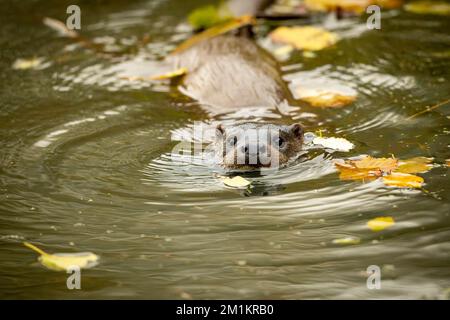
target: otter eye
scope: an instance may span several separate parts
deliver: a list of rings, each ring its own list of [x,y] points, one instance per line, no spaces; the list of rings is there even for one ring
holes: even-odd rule
[[[282,147],[283,149],[286,144],[286,141],[281,137],[279,137],[275,139],[275,142],[277,146],[281,149]]]
[[[238,140],[237,136],[234,136],[228,139],[228,143],[232,146],[235,146],[236,145]]]

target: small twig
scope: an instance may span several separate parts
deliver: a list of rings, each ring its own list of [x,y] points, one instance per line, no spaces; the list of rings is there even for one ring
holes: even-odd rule
[[[407,120],[409,120],[415,118],[417,116],[433,110],[446,104],[450,102],[450,99],[448,99],[446,100],[426,109],[419,112],[415,114],[414,114],[406,119]]]

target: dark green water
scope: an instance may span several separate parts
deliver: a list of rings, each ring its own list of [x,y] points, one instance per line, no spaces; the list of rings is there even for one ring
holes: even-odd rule
[[[447,298],[450,286],[450,197],[449,170],[445,163],[450,157],[450,109],[447,105],[407,121],[409,116],[450,97],[450,22],[448,17],[420,16],[398,11],[387,12],[382,20],[382,30],[366,31],[364,20],[354,19],[333,26],[343,39],[334,47],[321,51],[313,59],[297,54],[283,64],[287,78],[308,77],[339,80],[358,92],[357,102],[341,109],[318,109],[304,105],[289,116],[303,122],[311,132],[321,128],[327,135],[345,137],[357,145],[350,153],[329,155],[319,152],[305,163],[293,165],[274,173],[249,178],[256,185],[251,195],[227,189],[213,176],[214,170],[204,164],[194,164],[172,161],[169,155],[176,142],[171,141],[172,134],[186,131],[194,122],[231,121],[225,116],[211,119],[199,106],[183,98],[167,85],[125,81],[121,76],[149,74],[157,61],[189,35],[181,25],[188,12],[206,1],[78,1],[82,11],[82,34],[96,41],[129,49],[129,54],[106,59],[75,45],[42,24],[41,17],[48,16],[64,20],[66,7],[74,1],[8,1],[2,4],[0,47],[0,298],[239,298],[243,299],[362,298]],[[421,176],[427,181],[423,190],[407,190],[384,187],[380,180],[365,184],[340,180],[332,165],[332,158],[360,155],[387,156],[392,154],[401,159],[419,156],[434,157],[435,168]],[[49,271],[36,263],[36,254],[21,245],[27,240],[51,252],[91,251],[102,257],[97,267],[82,272],[81,290],[67,290],[66,285],[67,274]],[[376,234],[367,228],[366,221],[379,216],[392,216],[397,223],[392,227]],[[366,286],[366,267],[377,264],[382,270],[381,290],[369,290]],[[17,58],[44,58],[43,70],[13,70],[12,65]],[[336,245],[331,241],[347,236],[360,237],[361,243],[354,245]],[[275,114],[267,112],[255,116],[257,120],[271,121]],[[137,49],[136,44],[147,33],[151,42]]]

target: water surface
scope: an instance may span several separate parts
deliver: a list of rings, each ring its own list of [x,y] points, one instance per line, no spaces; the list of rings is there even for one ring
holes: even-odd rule
[[[41,20],[44,15],[64,20],[69,1],[10,1],[1,12],[0,175],[0,298],[229,298],[252,299],[355,298],[446,298],[450,287],[450,186],[445,159],[450,159],[450,110],[447,105],[407,121],[408,116],[449,98],[450,42],[450,22],[446,17],[420,16],[392,10],[383,16],[381,31],[366,31],[363,20],[356,18],[330,26],[343,38],[336,46],[319,52],[315,58],[304,58],[299,52],[283,63],[284,76],[291,81],[336,81],[356,91],[359,97],[353,104],[341,109],[317,109],[304,104],[282,116],[274,111],[248,112],[211,117],[197,104],[183,97],[166,83],[131,81],[125,76],[144,76],[157,68],[156,62],[190,34],[183,21],[188,12],[205,1],[120,1],[82,2],[82,34],[120,53],[106,58],[79,47],[43,25]],[[196,120],[207,125],[250,118],[254,120],[287,123],[300,120],[311,133],[321,128],[326,135],[344,137],[357,145],[350,153],[330,153],[312,150],[305,162],[296,162],[278,172],[246,176],[255,185],[251,192],[226,189],[216,176],[217,170],[199,161],[191,163],[169,157],[179,132],[189,132]],[[434,157],[435,167],[421,176],[427,181],[423,190],[406,190],[385,187],[379,180],[368,183],[340,181],[331,161],[336,158],[356,156],[362,154],[397,157],[403,159],[419,156]],[[21,245],[27,240],[50,252],[70,252],[91,251],[101,256],[101,263],[96,267],[82,272],[82,290],[67,290],[65,274],[47,270],[36,262],[36,255]],[[15,59],[42,56],[44,63],[42,70],[15,70],[11,67]],[[377,264],[382,270],[382,290],[367,290],[366,267]],[[378,234],[366,227],[367,221],[378,216],[393,216],[396,225]],[[358,245],[335,245],[332,240],[348,236],[361,238]]]

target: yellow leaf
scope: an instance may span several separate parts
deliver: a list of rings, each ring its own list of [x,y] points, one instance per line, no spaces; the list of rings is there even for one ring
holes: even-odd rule
[[[335,163],[336,168],[340,171],[339,179],[344,180],[373,180],[379,177],[382,173],[376,170],[366,169],[359,169],[352,165],[347,163],[344,164],[340,163]]]
[[[13,69],[20,70],[33,69],[38,67],[42,64],[43,60],[42,58],[38,58],[34,57],[35,58],[25,59],[18,59],[12,64]]]
[[[340,176],[339,176],[341,180],[372,180],[382,176],[385,173],[389,173],[397,167],[398,160],[394,158],[374,158],[370,156],[367,156],[360,160],[347,160],[343,163],[336,162],[335,165],[340,172]]]
[[[49,254],[40,249],[33,245],[27,242],[22,243],[27,247],[40,254],[40,256],[38,259],[41,263],[43,265],[49,269],[56,271],[65,271],[69,268],[75,266],[82,268],[89,268],[94,266],[98,264],[99,257],[93,253],[89,252],[75,253],[65,253]]]
[[[450,159],[446,159],[446,164],[449,168],[450,166]]]
[[[314,96],[306,96],[299,98],[302,100],[308,102],[311,106],[316,107],[342,107],[351,103],[355,101],[356,96],[344,95],[334,92],[325,92]]]
[[[254,24],[255,20],[252,16],[246,15],[244,16],[238,17],[212,27],[188,39],[179,45],[171,54],[175,54],[184,51],[198,43],[207,39],[209,39],[228,32],[232,30],[237,29],[243,26],[248,25]]]
[[[425,180],[421,177],[415,175],[396,172],[394,172],[382,178],[385,185],[397,187],[412,188],[419,188],[423,185],[424,181]]]
[[[398,164],[398,160],[394,158],[374,158],[370,156],[368,156],[360,160],[355,160],[350,162],[357,168],[360,169],[365,169],[380,170],[383,172],[390,172],[396,168]]]
[[[376,232],[381,231],[394,225],[395,223],[394,219],[391,217],[378,217],[373,219],[372,219],[367,222],[367,225],[371,230]]]
[[[251,182],[239,176],[236,176],[232,178],[227,177],[222,179],[223,183],[227,186],[237,188],[245,188],[251,184]]]
[[[385,8],[394,8],[398,7],[402,4],[403,0],[305,0],[304,2],[307,7],[311,10],[320,11],[334,11],[338,9],[338,8],[344,11],[360,14],[364,13],[367,7],[371,5],[378,5]]]
[[[348,237],[337,239],[335,239],[331,242],[334,244],[341,244],[345,245],[350,244],[358,244],[360,243],[360,239],[356,237],[348,236]]]
[[[358,93],[352,88],[344,83],[333,80],[323,80],[319,81],[306,78],[300,81],[298,85],[294,90],[294,95],[296,99],[300,99],[307,102],[314,107],[342,107],[355,101]]]
[[[405,9],[406,11],[415,13],[420,14],[425,14],[446,15],[450,15],[450,4],[442,1],[414,1],[416,2],[412,2],[405,5]]]
[[[152,80],[165,80],[175,78],[186,74],[189,71],[185,68],[181,68],[170,72],[158,75],[152,76],[149,78]]]
[[[325,48],[333,45],[337,42],[338,38],[336,34],[329,32],[322,28],[310,26],[305,26],[301,27],[279,27],[269,34],[272,41],[292,45],[296,48],[300,50],[307,50],[312,51],[321,50]]]
[[[408,173],[421,173],[429,171],[433,166],[430,162],[434,159],[433,158],[421,157],[410,158],[412,159],[403,160],[399,160],[398,166],[395,172]]]

